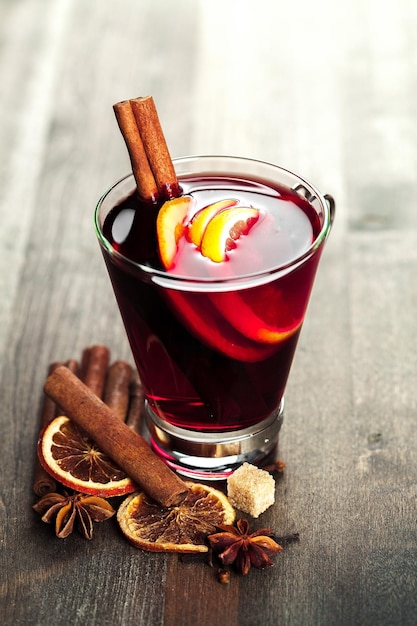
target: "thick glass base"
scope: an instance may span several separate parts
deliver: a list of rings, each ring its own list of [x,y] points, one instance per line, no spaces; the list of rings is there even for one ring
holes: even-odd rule
[[[159,418],[147,405],[145,413],[149,440],[154,451],[174,470],[187,477],[198,480],[224,480],[244,462],[260,466],[272,463],[276,458],[278,444],[279,432],[283,421],[284,401],[282,401],[280,407],[273,413],[261,422],[253,426],[239,430],[223,432],[203,432],[186,430],[173,426]]]

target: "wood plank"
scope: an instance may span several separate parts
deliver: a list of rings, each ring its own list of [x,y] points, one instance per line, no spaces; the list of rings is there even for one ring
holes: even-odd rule
[[[217,577],[216,569],[209,566],[205,559],[185,559],[181,560],[176,555],[172,555],[168,561],[165,591],[165,599],[164,626],[176,626],[196,623],[200,624],[223,623],[233,626],[239,624],[238,618],[239,578],[232,575],[229,584],[221,584]]]
[[[417,184],[416,155],[417,140],[415,75],[417,4],[411,0],[378,4],[368,0],[354,0],[341,6],[326,0],[296,0],[284,9],[282,3],[211,0],[119,1],[116,12],[111,3],[75,0],[0,2],[0,120],[0,293],[0,367],[2,456],[0,584],[1,607],[4,624],[197,624],[227,623],[245,626],[319,624],[397,626],[416,623],[417,605],[415,506],[417,475],[414,429],[416,406],[416,214],[412,202]],[[123,539],[114,520],[98,525],[92,543],[75,534],[62,542],[32,510],[31,484],[42,386],[49,361],[79,356],[84,345],[107,342],[114,358],[132,358],[93,230],[92,212],[100,193],[129,170],[127,155],[111,109],[114,101],[147,93],[154,95],[173,156],[191,153],[233,153],[280,163],[300,173],[337,198],[336,220],[321,263],[288,386],[280,452],[288,467],[276,486],[276,505],[252,523],[254,527],[271,526],[279,535],[298,531],[301,538],[278,555],[274,567],[220,585],[207,564],[137,551]]]
[[[0,127],[0,141],[2,148],[2,166],[0,176],[2,228],[0,232],[0,290],[4,297],[0,311],[0,361],[3,356],[11,321],[13,301],[18,288],[19,268],[24,264],[24,250],[30,239],[30,223],[35,201],[49,127],[49,117],[53,101],[57,67],[47,61],[51,58],[58,58],[61,51],[61,38],[67,11],[66,1],[58,0],[50,11],[46,12],[46,18],[43,22],[35,18],[43,11],[44,2],[23,3],[2,9],[2,33],[4,37],[3,52],[0,56],[0,73],[2,77],[2,88],[0,98],[0,109],[3,123]],[[15,272],[8,271],[13,267]]]

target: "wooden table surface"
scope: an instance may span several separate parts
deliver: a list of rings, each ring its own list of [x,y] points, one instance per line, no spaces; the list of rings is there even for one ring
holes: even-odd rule
[[[0,198],[1,530],[1,623],[8,625],[165,625],[396,626],[417,624],[417,465],[416,442],[417,390],[417,210],[417,3],[413,0],[352,0],[345,2],[294,0],[126,0],[93,2],[86,0],[0,0]],[[253,524],[272,527],[278,534],[298,532],[301,540],[286,547],[271,569],[233,576],[229,585],[220,585],[208,564],[139,551],[125,541],[113,520],[97,526],[92,542],[75,534],[61,541],[33,510],[32,480],[43,383],[49,362],[79,357],[85,345],[107,343],[114,358],[132,359],[93,230],[92,213],[100,193],[129,170],[128,157],[111,108],[118,100],[149,94],[154,95],[172,155],[219,153],[251,157],[280,164],[303,175],[337,200],[336,220],[322,260],[286,393],[286,413],[279,451],[288,466],[276,489],[276,503]]]

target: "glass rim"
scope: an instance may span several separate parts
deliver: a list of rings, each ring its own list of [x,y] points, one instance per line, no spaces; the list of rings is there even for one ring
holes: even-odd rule
[[[328,235],[332,226],[334,205],[333,199],[329,196],[323,194],[307,180],[296,173],[288,169],[269,162],[250,158],[225,155],[192,155],[173,159],[174,165],[182,165],[196,161],[200,163],[223,160],[227,163],[241,164],[243,168],[239,175],[246,175],[250,178],[251,174],[244,171],[244,166],[250,164],[283,172],[290,176],[295,177],[306,190],[314,193],[310,198],[302,197],[308,201],[316,199],[320,202],[324,216],[322,228],[310,246],[300,255],[286,263],[270,267],[265,269],[226,278],[211,277],[192,277],[185,275],[171,274],[164,270],[142,264],[132,260],[115,250],[103,233],[99,218],[100,210],[108,196],[121,184],[129,179],[133,180],[132,191],[134,191],[134,178],[131,172],[119,179],[104,192],[99,199],[94,212],[94,222],[96,234],[100,244],[111,256],[133,269],[140,272],[149,279],[166,288],[181,289],[181,284],[185,290],[191,285],[194,290],[204,290],[209,287],[221,287],[225,290],[230,289],[231,283],[239,288],[258,285],[275,279],[278,275],[287,273],[301,265],[321,247]],[[213,173],[211,169],[195,171],[192,167],[188,173]],[[238,173],[221,170],[223,174],[230,175]]]

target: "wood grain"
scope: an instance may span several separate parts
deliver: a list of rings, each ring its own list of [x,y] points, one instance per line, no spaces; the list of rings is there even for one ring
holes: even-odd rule
[[[77,0],[4,0],[0,4],[0,294],[1,491],[0,496],[0,612],[4,625],[205,625],[220,623],[243,626],[406,626],[417,623],[416,528],[417,460],[415,440],[417,349],[417,215],[413,200],[417,190],[416,2],[412,0],[329,2],[249,0],[119,0],[118,4]],[[337,199],[336,220],[322,260],[286,394],[286,412],[279,450],[288,468],[277,484],[276,505],[255,522],[283,534],[299,531],[300,541],[285,548],[272,569],[254,572],[221,586],[206,563],[181,562],[176,556],[144,553],[125,543],[113,520],[97,526],[92,543],[76,535],[60,541],[31,509],[33,468],[43,382],[50,362],[78,358],[86,345],[107,344],[114,359],[132,359],[94,232],[91,214],[101,193],[129,170],[129,160],[111,109],[115,101],[149,94],[154,97],[172,156],[194,153],[236,154],[274,162],[299,172]]]

